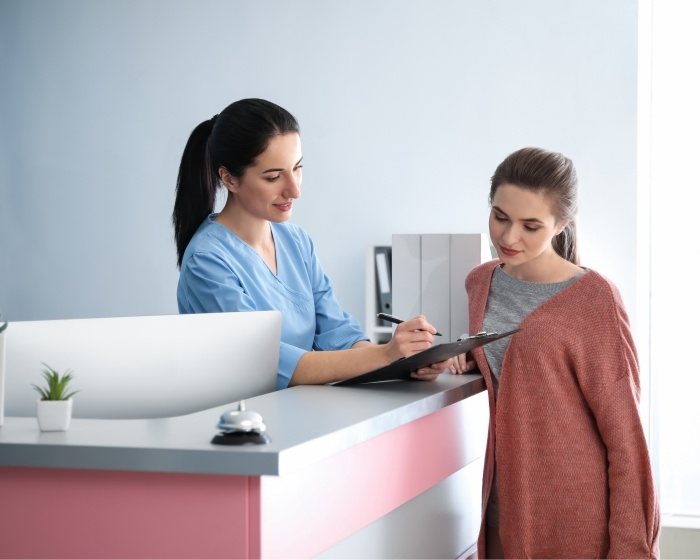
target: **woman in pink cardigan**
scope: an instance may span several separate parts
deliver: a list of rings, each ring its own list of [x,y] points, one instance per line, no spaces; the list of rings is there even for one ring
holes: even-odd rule
[[[483,482],[483,516],[478,545],[479,557],[500,558],[658,558],[659,511],[647,447],[638,410],[640,392],[638,360],[625,309],[617,288],[601,274],[578,265],[575,223],[577,180],[573,162],[561,154],[527,147],[508,156],[497,168],[491,180],[489,231],[499,259],[476,267],[466,278],[471,330],[504,331],[520,326],[518,334],[474,350],[473,357],[486,382],[490,407],[490,421]],[[470,365],[462,355],[456,369],[464,372]]]

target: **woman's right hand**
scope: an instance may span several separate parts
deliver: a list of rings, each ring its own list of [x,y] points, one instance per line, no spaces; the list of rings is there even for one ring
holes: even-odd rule
[[[426,350],[432,346],[437,329],[428,322],[425,316],[419,314],[419,316],[403,322],[397,326],[391,340],[385,346],[389,361],[394,361],[417,353]]]
[[[465,353],[452,358],[452,363],[449,368],[453,374],[464,374],[476,368],[476,363],[470,353]]]

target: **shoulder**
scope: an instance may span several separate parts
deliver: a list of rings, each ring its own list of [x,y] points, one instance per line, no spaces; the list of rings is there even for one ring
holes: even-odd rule
[[[192,238],[188,245],[184,255],[181,269],[185,269],[192,266],[194,260],[201,260],[202,257],[218,261],[227,262],[235,258],[236,254],[240,252],[243,248],[237,246],[241,242],[223,226],[213,220],[213,215],[209,215],[200,226]]]
[[[597,302],[601,303],[605,302],[615,307],[625,308],[624,306],[620,292],[618,288],[614,282],[602,274],[592,269],[587,268],[585,273],[579,281],[574,284],[578,289],[573,291],[578,293],[580,298],[589,298],[594,297]]]
[[[628,315],[622,297],[615,283],[595,270],[587,269],[584,275],[561,294],[562,298],[557,300],[557,310],[565,313],[571,325],[577,322],[588,332],[597,332],[603,337],[607,336],[612,332],[627,332],[630,328]]]
[[[490,282],[490,280],[494,270],[501,262],[498,258],[476,266],[467,274],[466,283],[467,289],[477,284],[484,282]]]
[[[587,387],[591,394],[599,394],[601,390],[624,377],[631,376],[632,383],[638,392],[639,383],[637,351],[628,315],[620,293],[614,282],[595,270],[587,269],[585,274],[560,294],[551,310],[558,312],[559,318],[556,324],[560,325],[559,333],[568,338],[567,347],[575,362],[579,364],[577,372],[581,385]],[[555,326],[555,319],[550,322]]]

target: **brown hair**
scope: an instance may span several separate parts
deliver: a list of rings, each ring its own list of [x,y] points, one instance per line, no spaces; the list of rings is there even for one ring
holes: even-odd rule
[[[576,171],[572,161],[562,154],[528,146],[512,153],[504,159],[496,169],[491,179],[489,201],[491,205],[498,186],[509,184],[531,191],[545,194],[552,201],[553,213],[558,221],[565,220],[567,224],[562,232],[553,238],[552,245],[558,255],[575,264],[579,265],[575,218],[577,207],[577,197],[578,183]]]

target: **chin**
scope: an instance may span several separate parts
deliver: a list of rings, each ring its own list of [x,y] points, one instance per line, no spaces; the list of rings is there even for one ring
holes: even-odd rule
[[[281,216],[279,215],[272,217],[269,218],[269,221],[275,223],[283,223],[287,221],[291,218],[291,212],[288,212]]]
[[[503,255],[499,254],[499,257],[502,262],[511,266],[518,266],[527,261],[521,257],[523,255],[509,256]]]

